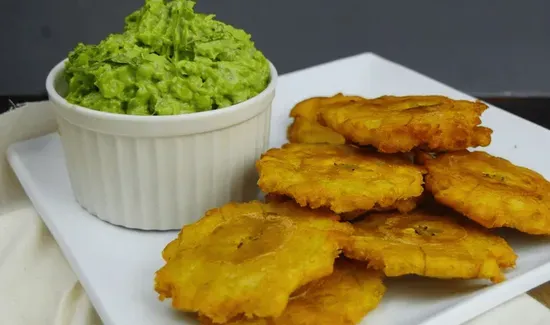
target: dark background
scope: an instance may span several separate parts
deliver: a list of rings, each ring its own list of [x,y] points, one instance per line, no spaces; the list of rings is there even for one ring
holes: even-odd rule
[[[469,93],[538,95],[550,93],[550,0],[452,0],[445,1],[429,0],[403,1],[389,0],[198,0],[197,7],[199,11],[216,13],[219,19],[243,28],[252,34],[257,44],[283,73],[338,58],[366,51],[373,51]],[[0,39],[2,40],[0,86],[0,95],[41,94],[46,73],[57,62],[79,41],[98,42],[110,32],[121,30],[125,16],[142,5],[144,0],[1,0]]]
[[[366,51],[372,51],[435,78],[463,91],[480,97],[550,97],[550,0],[460,0],[450,1],[420,0],[198,0],[197,11],[216,13],[219,19],[240,27],[251,33],[257,45],[276,65],[281,74],[320,63]],[[6,106],[8,96],[13,102],[43,98],[45,77],[50,68],[63,57],[79,41],[96,43],[110,32],[122,30],[124,16],[143,5],[143,0],[0,0],[0,38],[2,42],[0,84],[1,106]],[[546,102],[536,99],[528,105],[546,107]],[[517,109],[527,104],[522,100]]]

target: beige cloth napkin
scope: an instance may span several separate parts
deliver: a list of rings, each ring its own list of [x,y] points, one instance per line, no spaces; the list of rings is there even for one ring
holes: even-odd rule
[[[5,152],[9,144],[55,131],[56,125],[52,110],[48,101],[24,105],[0,116],[0,151],[4,156],[0,160],[0,325],[102,325],[100,320],[79,282],[61,253],[57,244],[32,206],[19,184],[5,158]],[[550,310],[525,294],[474,319],[467,325],[487,325],[491,324],[508,325],[537,325],[550,324]]]

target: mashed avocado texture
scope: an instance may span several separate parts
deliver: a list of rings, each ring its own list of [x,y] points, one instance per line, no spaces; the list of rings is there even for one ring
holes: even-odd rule
[[[257,50],[247,33],[216,20],[213,15],[194,13],[194,1],[184,0],[145,0],[145,6],[125,18],[124,33],[112,34],[96,45],[78,44],[69,55],[65,68],[65,77],[69,86],[66,98],[69,102],[92,109],[113,113],[137,115],[176,115],[222,108],[247,100],[265,89],[270,79],[269,64],[261,52]]]

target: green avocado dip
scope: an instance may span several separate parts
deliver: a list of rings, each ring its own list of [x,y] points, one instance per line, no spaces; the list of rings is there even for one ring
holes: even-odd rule
[[[256,49],[249,35],[244,31],[215,20],[213,15],[194,13],[194,1],[184,0],[145,0],[145,6],[126,17],[124,32],[120,34],[111,34],[97,45],[78,44],[69,55],[65,67],[65,78],[68,84],[67,100],[71,103],[96,110],[113,113],[136,115],[176,115],[217,109],[237,104],[257,95],[266,88],[270,80],[270,67],[264,55]]]

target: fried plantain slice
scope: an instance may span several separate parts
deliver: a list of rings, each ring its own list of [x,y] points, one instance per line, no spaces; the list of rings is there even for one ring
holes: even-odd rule
[[[423,167],[414,165],[400,155],[389,155],[369,152],[352,146],[321,144],[286,144],[281,149],[269,149],[256,164],[260,177],[258,185],[266,193],[289,196],[301,206],[308,206],[314,209],[325,207],[337,213],[343,213],[361,210],[383,209],[391,207],[402,207],[409,211],[414,200],[423,193]]]
[[[541,175],[529,169],[517,166],[505,159],[496,157],[484,152],[474,152],[463,151],[443,154],[434,159],[425,160],[425,165],[429,172],[426,178],[426,188],[432,192],[436,200],[458,211],[487,228],[506,227],[514,228],[529,234],[550,234],[550,183]]]
[[[241,314],[247,317],[277,317],[282,313],[292,292],[304,284],[332,273],[334,261],[339,253],[342,240],[351,233],[352,227],[347,223],[340,223],[337,216],[330,212],[315,211],[298,207],[294,202],[270,203],[251,202],[247,203],[231,203],[209,211],[196,223],[183,227],[177,238],[165,248],[163,256],[167,262],[156,274],[155,289],[159,294],[159,299],[172,298],[172,306],[178,310],[198,312],[221,324]]]
[[[293,108],[290,113],[290,117],[296,118],[297,117],[302,117],[312,121],[319,121],[320,115],[319,108],[334,105],[346,105],[351,103],[360,102],[366,100],[365,98],[358,96],[349,96],[338,93],[333,96],[329,97],[313,97],[302,101],[297,104]]]
[[[289,127],[287,131],[287,137],[289,142],[298,143],[319,143],[344,144],[346,141],[342,135],[323,125],[319,118],[320,108],[332,105],[344,105],[364,100],[364,98],[356,96],[346,96],[339,93],[331,97],[315,97],[304,100],[298,103],[290,112],[290,117],[294,117],[294,121]]]
[[[271,193],[269,193],[265,195],[264,200],[267,203],[279,203],[283,202],[292,201],[292,199],[288,197],[283,195],[279,195]]]
[[[368,262],[369,268],[382,271],[388,276],[398,276],[412,274],[445,279],[454,278],[485,278],[497,283],[505,279],[501,269],[515,266],[516,256],[511,247],[501,238],[489,232],[478,225],[458,215],[449,209],[418,209],[408,214],[390,213],[371,214],[363,220],[354,224],[355,232],[344,248],[344,253],[347,257]]]
[[[395,204],[386,208],[380,208],[376,206],[370,211],[387,211],[396,210],[405,213],[414,210],[417,204],[420,200],[420,196],[419,198],[404,200],[397,201]],[[347,212],[339,214],[340,219],[346,221],[351,221],[366,215],[369,211],[363,210],[354,210],[356,211]],[[265,202],[279,202],[292,201],[292,198],[287,196],[270,193],[265,195]],[[322,211],[326,208],[319,208],[321,209],[316,209],[316,211]]]
[[[370,210],[357,210],[349,212],[341,213],[340,216],[342,220],[348,221],[352,221],[361,217],[362,217],[371,212],[385,212],[395,210],[397,210],[402,213],[406,213],[411,211],[416,208],[420,197],[412,199],[402,200],[395,201],[395,204],[382,208],[376,205]]]
[[[451,151],[465,149],[469,147],[485,146],[490,145],[492,130],[488,128],[479,126],[481,122],[480,116],[488,106],[478,101],[455,100],[442,96],[383,96],[381,97],[339,106],[335,105],[321,108],[320,113],[321,119],[325,125],[345,137],[349,142],[361,145],[371,145],[375,147],[381,152],[389,153],[408,152],[418,147],[428,151]]]
[[[346,142],[345,138],[340,134],[327,127],[320,124],[316,121],[309,120],[302,117],[296,117],[293,122],[288,128],[287,135],[289,142],[296,143],[318,143],[341,144],[345,144]]]
[[[246,319],[241,317],[226,324],[228,325],[349,325],[358,324],[366,314],[377,307],[386,289],[382,282],[382,273],[375,271],[367,270],[365,264],[341,258],[335,262],[334,271],[331,275],[309,283],[295,291],[282,315],[276,318],[260,318]],[[201,325],[213,325],[212,321],[205,317],[201,317]]]

